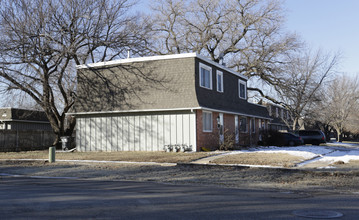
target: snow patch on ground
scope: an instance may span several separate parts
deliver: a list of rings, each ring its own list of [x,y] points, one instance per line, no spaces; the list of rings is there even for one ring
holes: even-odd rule
[[[341,143],[336,145],[335,143],[331,143],[330,146],[311,146],[307,145],[292,147],[278,147],[274,146],[264,147],[259,147],[251,148],[247,150],[235,151],[228,154],[249,153],[286,153],[291,155],[296,156],[304,157],[309,163],[318,161],[327,163],[328,165],[335,162],[340,161],[347,163],[351,160],[359,160],[359,149],[358,145],[348,143]],[[311,161],[309,160],[314,159]]]

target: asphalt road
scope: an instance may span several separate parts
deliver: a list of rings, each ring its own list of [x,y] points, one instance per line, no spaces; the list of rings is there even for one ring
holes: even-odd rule
[[[0,176],[0,219],[305,219],[292,213],[299,210],[312,211],[335,211],[345,215],[339,219],[358,219],[359,195],[355,194],[311,193],[301,192],[284,192],[197,186],[163,184],[151,182],[109,181],[101,181],[81,179],[53,179],[43,178],[9,177]]]

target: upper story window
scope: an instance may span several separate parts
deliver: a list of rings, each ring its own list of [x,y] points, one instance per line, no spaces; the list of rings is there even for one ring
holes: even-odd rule
[[[200,82],[200,87],[206,88],[208,89],[212,89],[212,68],[201,63],[200,64],[199,68],[200,76],[199,78]]]
[[[240,80],[239,78],[238,82],[239,96],[239,97],[243,99],[246,99],[247,98],[246,89],[246,82],[244,80]]]
[[[216,76],[217,84],[217,90],[218,92],[222,92],[224,91],[223,84],[223,72],[217,70],[216,74],[217,78]]]

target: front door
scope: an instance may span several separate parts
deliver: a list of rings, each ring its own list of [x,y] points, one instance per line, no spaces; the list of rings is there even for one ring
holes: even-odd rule
[[[224,126],[223,113],[219,113],[219,139],[221,145],[224,141]]]
[[[238,115],[235,115],[235,143],[238,144],[239,142],[239,119]]]

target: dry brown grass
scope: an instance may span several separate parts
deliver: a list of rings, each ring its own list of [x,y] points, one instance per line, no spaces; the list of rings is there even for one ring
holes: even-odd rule
[[[221,164],[238,164],[259,165],[276,166],[287,167],[291,167],[296,166],[294,165],[306,159],[304,157],[294,156],[289,154],[283,153],[242,153],[240,154],[235,154],[226,156],[222,158],[214,159],[216,160],[211,161],[212,163]]]
[[[87,160],[110,161],[120,161],[143,162],[154,162],[167,163],[188,162],[205,157],[206,157],[212,154],[205,152],[182,153],[150,152],[56,152],[56,160]],[[0,159],[48,159],[49,155],[48,149],[44,151],[39,151],[17,152],[0,153]]]

